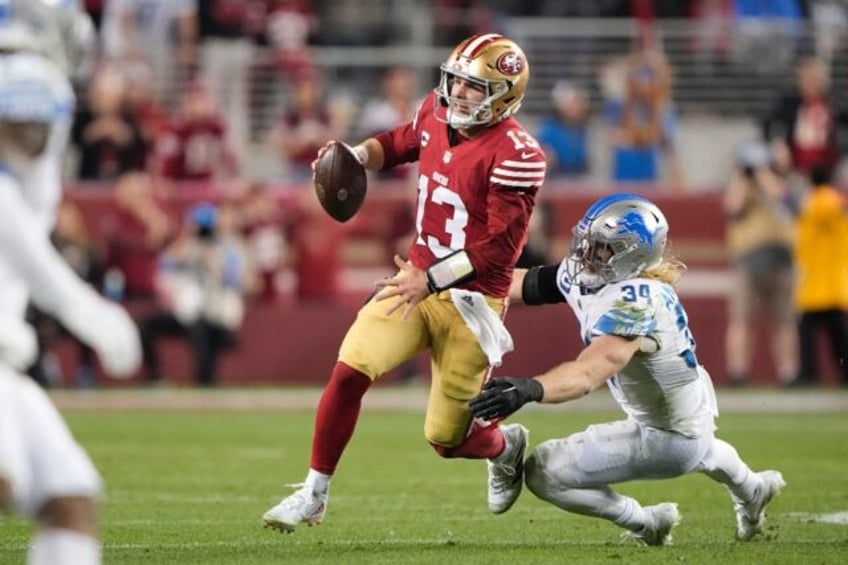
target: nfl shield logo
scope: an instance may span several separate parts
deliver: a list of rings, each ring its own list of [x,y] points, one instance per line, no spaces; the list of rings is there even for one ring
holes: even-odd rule
[[[451,161],[452,157],[452,153],[449,151],[445,151],[444,155],[443,156],[443,163],[447,164]]]

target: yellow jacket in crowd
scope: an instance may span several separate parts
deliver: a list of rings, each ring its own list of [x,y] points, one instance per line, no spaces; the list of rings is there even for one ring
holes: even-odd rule
[[[848,307],[848,220],[845,209],[846,201],[842,194],[835,188],[829,185],[821,185],[813,188],[798,217],[795,252],[798,281],[796,288],[796,307],[802,311],[815,311]]]

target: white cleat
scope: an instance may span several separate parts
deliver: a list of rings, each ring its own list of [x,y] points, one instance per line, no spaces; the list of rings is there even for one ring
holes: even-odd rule
[[[786,484],[780,472],[772,470],[768,470],[756,474],[761,478],[761,485],[757,488],[751,501],[744,503],[735,496],[732,496],[736,513],[737,526],[736,538],[741,541],[748,541],[763,531],[765,520],[765,511],[768,504],[781,490]]]
[[[644,511],[649,514],[649,523],[644,526],[641,530],[631,532],[627,532],[621,537],[625,538],[628,537],[643,545],[650,546],[665,546],[672,545],[672,537],[671,532],[674,527],[679,524],[681,517],[676,503],[663,503],[652,506],[644,507]]]
[[[318,525],[322,522],[326,511],[328,498],[326,494],[320,495],[304,485],[293,485],[300,488],[264,514],[262,520],[264,528],[272,529],[284,533],[292,533],[298,524],[305,524],[309,526]]]
[[[491,513],[500,514],[508,511],[520,495],[523,485],[524,457],[529,438],[529,431],[520,424],[510,424],[500,428],[505,438],[507,454],[506,460],[499,462],[488,460],[488,506]]]

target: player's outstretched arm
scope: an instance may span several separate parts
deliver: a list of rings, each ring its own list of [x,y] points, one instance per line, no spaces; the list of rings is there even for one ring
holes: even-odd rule
[[[7,178],[0,180],[0,208],[5,212],[0,227],[0,253],[17,274],[27,282],[33,301],[43,310],[53,315],[73,334],[96,351],[105,370],[114,377],[129,377],[137,370],[141,362],[141,348],[137,327],[123,308],[105,299],[79,278],[52,245],[44,232],[39,228],[34,214],[21,197],[18,188]]]
[[[528,402],[559,403],[583,397],[602,385],[624,367],[639,349],[640,340],[606,335],[594,338],[591,344],[582,351],[574,361],[565,362],[533,378],[499,377],[493,378],[486,382],[481,393],[470,401],[469,407],[475,417],[490,419],[504,417],[516,411]]]

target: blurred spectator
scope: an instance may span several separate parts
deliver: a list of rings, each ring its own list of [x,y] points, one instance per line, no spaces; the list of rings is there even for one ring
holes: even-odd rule
[[[126,299],[152,298],[154,294],[154,278],[158,255],[173,236],[174,230],[171,220],[164,208],[153,193],[153,182],[147,173],[131,173],[120,178],[115,187],[114,208],[101,224],[102,238],[107,244],[105,267],[121,274],[124,280],[123,294]]]
[[[417,77],[414,70],[408,67],[399,66],[389,68],[383,76],[381,84],[381,91],[378,96],[367,101],[363,107],[357,127],[357,138],[365,139],[383,131],[387,131],[411,119],[419,102]],[[376,175],[382,178],[404,178],[408,177],[412,168],[407,166],[400,166],[388,171],[379,171]]]
[[[551,176],[575,177],[587,174],[590,168],[589,151],[589,100],[585,91],[566,81],[559,81],[554,86],[551,95],[555,113],[542,121],[536,137],[544,148],[548,163],[547,174]]]
[[[188,84],[182,95],[180,109],[167,126],[160,139],[156,141],[155,158],[156,162],[155,169],[160,177],[173,181],[209,181],[230,178],[235,174],[237,167],[234,156],[227,144],[227,125],[209,88],[202,81],[196,80]]]
[[[675,190],[682,190],[682,176],[676,154],[675,140],[677,125],[677,117],[671,97],[671,69],[663,55],[656,51],[646,50],[630,55],[619,69],[623,74],[623,90],[621,99],[614,98],[607,101],[606,114],[611,130],[611,143],[613,154],[613,178],[615,182],[661,183]]]
[[[187,338],[191,344],[195,365],[195,383],[200,386],[217,386],[217,360],[223,351],[235,345],[244,316],[245,298],[250,282],[250,275],[241,241],[233,229],[233,210],[201,202],[188,211],[184,227],[177,240],[161,254],[157,276],[157,293],[160,309],[140,322],[147,384],[161,383],[162,376],[157,349],[158,339],[164,335],[175,335]]]
[[[848,220],[845,197],[831,184],[830,171],[825,167],[813,167],[810,176],[812,191],[800,211],[798,219],[798,235],[795,250],[795,256],[798,272],[798,283],[794,299],[800,314],[799,330],[801,367],[798,380],[791,384],[811,385],[820,380],[818,361],[819,331],[824,330],[828,339],[831,353],[841,373],[843,385],[848,385],[848,329],[845,310],[848,306]]]
[[[168,124],[168,114],[163,105],[157,101],[153,90],[152,69],[145,63],[123,65],[119,71],[124,77],[126,82],[125,105],[127,114],[132,118],[139,128],[144,145],[144,170],[149,171],[153,163],[151,163],[156,142],[164,133]]]
[[[287,249],[287,242],[283,231],[281,210],[277,201],[267,186],[261,183],[240,182],[241,189],[236,196],[239,218],[239,228],[243,238],[249,261],[255,268],[258,279],[257,299],[263,301],[273,301],[278,296],[277,277],[282,266]]]
[[[250,123],[249,98],[250,76],[254,54],[254,38],[260,30],[257,27],[260,13],[265,12],[261,0],[198,0],[198,29],[201,48],[201,77],[218,99],[219,106],[224,110],[228,127],[228,143],[240,162],[244,159],[249,139]]]
[[[771,157],[765,145],[757,143],[744,145],[737,155],[737,165],[728,184],[724,199],[724,208],[727,219],[727,243],[734,279],[729,298],[728,324],[725,339],[728,371],[733,385],[742,386],[749,383],[752,357],[757,342],[755,338],[757,323],[763,315],[766,319],[769,336],[769,346],[779,382],[785,384],[795,379],[798,373],[798,340],[792,296],[794,288],[793,246],[794,242],[794,226],[783,183],[770,166]]]
[[[103,52],[107,60],[125,64],[143,61],[153,69],[154,90],[158,101],[168,99],[166,95],[197,62],[197,0],[108,0],[104,7],[101,28]]]
[[[59,337],[69,337],[78,343],[77,367],[73,382],[79,387],[86,388],[94,386],[96,381],[93,350],[72,337],[57,321],[30,305],[27,315],[27,319],[36,331],[38,346],[38,356],[34,364],[27,373],[43,386],[47,387],[59,384],[62,380],[61,368],[50,348]],[[100,284],[102,266],[99,254],[90,237],[82,213],[76,205],[67,200],[61,202],[57,210],[56,223],[50,240],[62,256],[82,280],[96,287]]]
[[[89,181],[106,181],[113,180],[127,172],[144,168],[146,159],[145,146],[141,131],[133,116],[127,111],[125,95],[127,91],[125,81],[121,74],[108,67],[100,69],[94,77],[86,99],[76,116],[72,131],[72,141],[78,152],[78,164],[77,179]]]
[[[594,18],[605,17],[626,18],[632,15],[629,8],[632,0],[570,0],[566,2],[559,0],[539,0],[539,15],[545,17]]]
[[[389,16],[392,12],[392,5],[396,3],[392,0],[334,0],[330,2],[312,2],[318,12],[318,18],[321,23],[319,40],[323,45],[378,46],[386,45],[394,35],[393,23]]]
[[[837,52],[845,46],[848,39],[848,7],[843,0],[813,0],[809,7],[810,12],[809,17],[812,22],[816,56],[829,68]]]
[[[367,101],[364,105],[358,122],[357,135],[364,138],[386,130],[411,119],[416,109],[419,98],[417,77],[414,70],[408,67],[396,66],[386,70],[381,82],[381,90],[378,96]]]
[[[693,27],[691,47],[695,55],[696,67],[698,71],[704,74],[715,74],[716,62],[724,60],[729,52],[732,40],[734,15],[733,10],[733,0],[694,0],[690,5],[689,17],[692,22]]]
[[[497,24],[493,10],[483,0],[437,0],[433,3],[434,45],[454,45],[466,38],[478,33],[491,32],[497,32]]]
[[[318,29],[318,20],[308,0],[264,0],[266,12],[265,36],[273,54],[274,62],[278,72],[287,81],[306,72],[314,71],[310,42],[310,39]]]
[[[732,52],[735,60],[749,68],[764,74],[778,72],[790,65],[797,48],[804,16],[802,0],[733,0],[734,19]]]
[[[293,79],[291,98],[288,106],[277,120],[273,134],[273,140],[287,168],[287,177],[291,182],[300,183],[312,178],[311,163],[316,157],[318,149],[331,139],[344,137],[350,125],[351,116],[348,109],[336,101],[326,101],[322,81],[314,71],[307,71]]]
[[[796,90],[777,99],[763,123],[763,136],[768,141],[779,140],[788,147],[795,170],[806,178],[813,167],[822,166],[835,171],[843,154],[848,133],[848,109],[843,101],[830,93],[830,79],[826,68],[820,60],[813,58],[804,58],[796,67]]]
[[[287,223],[287,237],[290,243],[290,261],[296,276],[295,298],[301,302],[332,302],[340,299],[340,277],[342,266],[343,227],[326,214],[311,191],[301,191],[298,195],[298,204],[295,211]]]

